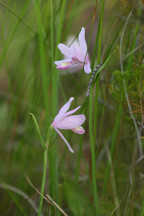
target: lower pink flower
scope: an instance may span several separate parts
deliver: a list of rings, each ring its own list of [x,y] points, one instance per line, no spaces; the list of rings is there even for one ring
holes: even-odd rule
[[[67,110],[70,108],[71,103],[74,99],[72,96],[67,103],[62,107],[57,115],[54,120],[52,124],[52,126],[61,137],[64,141],[68,147],[69,149],[72,153],[74,152],[67,140],[65,138],[59,130],[60,129],[69,129],[78,134],[82,134],[86,132],[85,131],[81,125],[85,122],[85,115],[81,114],[75,115],[71,115],[74,113],[80,108],[80,106],[70,111]]]

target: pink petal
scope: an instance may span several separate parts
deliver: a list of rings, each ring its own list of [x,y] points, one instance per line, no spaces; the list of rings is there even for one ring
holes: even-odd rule
[[[60,120],[60,119],[64,117],[64,115],[70,107],[72,102],[74,99],[74,97],[71,97],[67,103],[62,107],[57,115],[54,120],[54,122],[56,122]]]
[[[58,47],[62,54],[66,56],[68,58],[72,58],[74,56],[73,49],[68,47],[65,45],[61,43],[58,45]]]
[[[60,131],[56,128],[54,128],[56,131],[64,141],[71,152],[74,153],[74,152],[67,140],[65,138]]]
[[[87,51],[87,46],[85,38],[85,29],[86,28],[82,27],[81,32],[79,34],[79,41],[80,47],[82,51],[84,56],[86,55]]]
[[[85,56],[82,52],[80,48],[81,47],[75,46],[77,45],[73,44],[73,48],[74,56],[75,58],[82,62],[84,62]]]
[[[72,59],[62,59],[64,60],[55,61],[54,63],[58,66],[62,64],[64,61],[64,63],[68,63],[72,61]]]
[[[73,129],[72,130],[72,131],[78,134],[84,134],[85,132],[84,128],[81,126],[78,127]]]
[[[87,73],[91,73],[90,62],[88,61],[84,66],[84,71]]]
[[[55,123],[55,127],[61,129],[73,129],[78,127],[82,125],[84,122],[86,118],[85,119],[85,115],[81,114],[79,115],[72,115],[65,117],[67,118],[62,119],[59,121]]]
[[[74,113],[82,106],[78,106],[78,107],[70,111],[65,113],[64,117],[65,117]]]
[[[55,64],[58,66],[55,68],[60,69],[67,69],[71,67],[73,63],[72,59],[64,59],[66,60],[55,61]]]

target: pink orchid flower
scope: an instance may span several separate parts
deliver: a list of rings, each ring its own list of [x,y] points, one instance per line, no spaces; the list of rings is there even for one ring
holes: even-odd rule
[[[55,68],[62,69],[68,69],[72,67],[77,67],[81,66],[81,68],[84,67],[84,71],[87,73],[89,73],[91,72],[90,63],[89,57],[87,51],[87,45],[85,39],[85,29],[86,28],[82,27],[81,31],[79,34],[79,41],[75,40],[71,46],[69,47],[61,43],[58,46],[59,49],[64,56],[65,60],[55,61],[55,64],[58,66]]]
[[[78,134],[82,134],[86,132],[85,131],[81,125],[85,122],[85,115],[81,114],[75,115],[71,115],[74,113],[80,108],[80,106],[70,111],[67,110],[70,108],[71,103],[74,99],[72,96],[67,103],[61,108],[59,112],[56,116],[52,124],[52,126],[61,137],[64,141],[68,147],[69,149],[72,153],[74,152],[67,140],[65,138],[59,130],[60,129],[69,129]]]

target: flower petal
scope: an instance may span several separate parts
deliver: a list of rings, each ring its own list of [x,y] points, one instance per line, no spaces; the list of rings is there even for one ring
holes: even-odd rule
[[[71,67],[73,63],[72,59],[64,59],[66,60],[55,61],[55,64],[58,66],[55,68],[60,69],[67,69]]]
[[[74,44],[73,43],[73,47],[74,57],[78,60],[82,62],[84,62],[85,56],[83,52],[82,54],[82,50],[79,48],[81,47],[79,47]]]
[[[53,126],[54,124],[55,126],[55,122],[60,120],[60,119],[64,117],[64,115],[70,107],[72,102],[74,99],[74,97],[71,97],[67,103],[61,108],[59,112],[55,118],[53,124],[54,122]]]
[[[74,113],[82,106],[78,106],[78,107],[70,111],[65,113],[64,117],[65,117]]]
[[[78,127],[73,129],[72,130],[72,131],[78,134],[82,134],[86,132],[85,131],[83,127],[81,126]]]
[[[71,152],[74,153],[74,152],[67,140],[65,138],[60,131],[56,128],[54,128],[56,131],[64,141]]]
[[[86,118],[85,119],[85,115],[81,114],[77,115],[72,115],[68,116],[63,119],[62,119],[59,121],[55,123],[54,127],[61,129],[73,129],[78,127],[82,125],[84,122]]]
[[[85,29],[86,28],[82,27],[81,32],[79,34],[79,41],[80,47],[82,51],[84,56],[86,55],[87,51],[87,46],[85,38]]]
[[[61,43],[58,45],[58,47],[62,54],[66,56],[68,58],[72,58],[74,55],[73,49],[68,47],[65,45]]]
[[[90,62],[88,61],[84,66],[84,71],[87,73],[91,73]]]

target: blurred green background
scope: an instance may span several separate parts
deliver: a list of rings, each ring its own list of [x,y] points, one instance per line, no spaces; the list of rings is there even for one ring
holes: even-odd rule
[[[144,34],[144,0],[102,0],[98,1],[92,0],[88,1],[82,0],[56,0],[52,1],[28,0],[2,0],[0,4],[0,212],[1,216],[37,215],[39,195],[26,180],[26,175],[40,192],[43,164],[43,151],[31,117],[28,113],[33,113],[37,119],[42,136],[45,140],[48,129],[59,109],[71,96],[76,98],[71,108],[82,105],[81,113],[85,114],[87,119],[84,126],[86,133],[80,136],[68,131],[63,132],[76,153],[71,155],[62,139],[57,136],[53,135],[50,146],[45,193],[49,194],[68,215],[85,216],[101,215],[132,216],[144,216],[144,160],[143,156],[144,142]],[[70,35],[78,36],[83,25],[86,30],[86,37],[92,70],[101,60],[104,66],[95,80],[94,78],[90,99],[85,97],[90,76],[82,71],[72,73],[68,71],[63,72],[56,69],[53,61],[63,59],[57,47],[58,43],[65,43]],[[43,215],[62,215],[54,206],[51,210],[51,205],[44,201],[43,208]],[[128,100],[132,111],[128,106]],[[128,20],[130,12],[132,13]],[[24,191],[25,195],[20,193]],[[34,206],[29,201],[33,202]],[[126,93],[128,97],[127,102]]]

